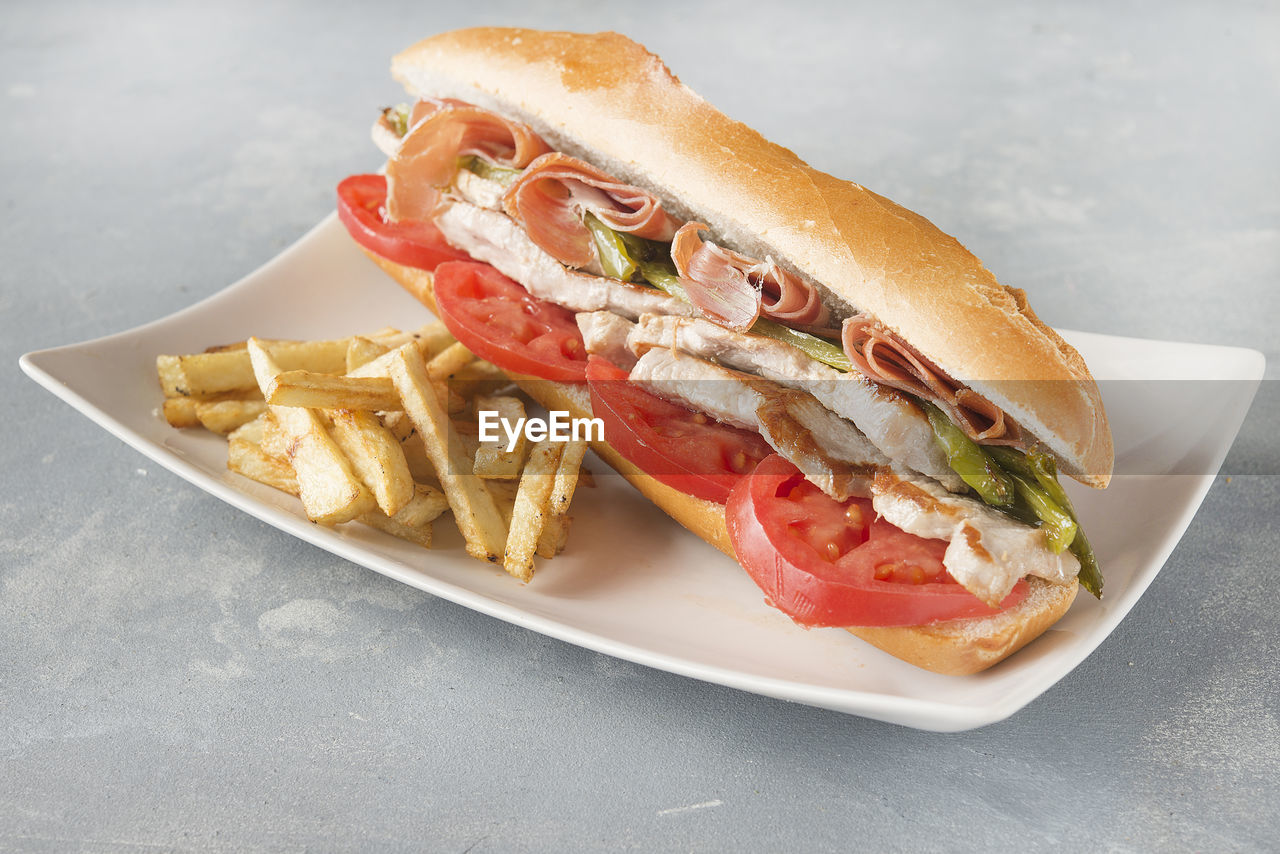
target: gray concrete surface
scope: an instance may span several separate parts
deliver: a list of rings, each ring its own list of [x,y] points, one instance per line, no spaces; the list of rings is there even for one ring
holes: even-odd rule
[[[132,327],[190,304],[261,264],[329,211],[335,181],[379,162],[365,135],[372,109],[399,97],[385,70],[392,52],[431,32],[479,22],[625,31],[654,47],[697,91],[829,171],[861,180],[957,233],[1004,281],[1025,287],[1050,323],[1107,333],[1250,346],[1280,357],[1280,11],[1269,3],[895,4],[417,3],[362,9],[356,4],[6,4],[0,25],[0,171],[6,221],[0,231],[0,483],[0,850],[784,850],[1274,850],[1280,837],[1277,557],[1276,396],[1260,407],[1197,518],[1150,591],[1110,639],[1062,683],[1009,721],[964,735],[933,735],[739,693],[610,659],[520,630],[404,587],[284,536],[158,469],[20,375],[19,353]]]

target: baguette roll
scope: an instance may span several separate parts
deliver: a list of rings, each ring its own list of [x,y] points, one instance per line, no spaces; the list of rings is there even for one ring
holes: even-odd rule
[[[478,28],[445,33],[420,42],[394,58],[391,72],[415,96],[459,98],[525,122],[556,149],[591,162],[618,178],[654,193],[675,216],[704,223],[723,245],[757,258],[770,257],[814,285],[838,314],[868,313],[948,375],[994,403],[1056,456],[1063,471],[1092,486],[1104,487],[1110,480],[1115,452],[1098,390],[1080,355],[1034,314],[1021,290],[1002,286],[970,252],[928,220],[863,187],[820,172],[743,124],[729,119],[684,85],[652,53],[616,32],[588,35],[499,28]]]

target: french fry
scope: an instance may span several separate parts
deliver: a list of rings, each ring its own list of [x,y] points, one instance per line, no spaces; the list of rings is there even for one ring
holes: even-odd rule
[[[409,342],[424,360],[434,361],[444,354],[449,353],[431,373],[433,379],[441,375],[446,376],[474,359],[473,355],[449,335],[446,342],[437,350],[433,348],[444,340],[439,335],[438,336],[415,337]],[[394,354],[405,346],[403,344],[354,369],[347,372],[348,377],[384,377],[389,375],[389,365],[397,358]]]
[[[389,373],[401,397],[404,407],[426,449],[465,540],[468,554],[494,563],[502,559],[507,535],[506,526],[490,493],[485,489],[482,481],[470,474],[472,463],[462,450],[457,433],[442,407],[440,399],[427,376],[426,368],[416,347],[407,344],[393,352],[396,357],[389,363]]]
[[[564,443],[561,457],[556,472],[555,482],[550,505],[553,514],[562,515],[568,512],[582,471],[582,463],[589,444],[581,439]]]
[[[228,469],[258,482],[295,496],[299,495],[299,486],[292,467],[287,463],[265,453],[260,446],[247,438],[233,435],[229,440],[228,455]]]
[[[475,356],[461,342],[455,342],[444,349],[427,361],[426,366],[426,374],[431,381],[443,384],[455,373],[468,364],[475,360]]]
[[[474,474],[485,479],[514,479],[519,477],[528,444],[522,430],[517,438],[515,446],[511,451],[506,450],[508,439],[505,431],[497,429],[497,440],[481,442],[475,453]],[[503,421],[513,425],[524,420],[526,416],[524,404],[518,398],[506,396],[487,397],[479,396],[474,399],[474,407],[478,418],[482,412],[494,412]]]
[[[372,511],[361,516],[359,521],[397,537],[427,548],[431,548],[433,533],[431,522],[449,508],[443,493],[431,487],[421,485],[416,487],[414,496],[397,513],[390,517],[379,511]]]
[[[421,484],[439,484],[439,479],[434,466],[426,451],[425,444],[414,430],[401,443],[401,447],[412,475],[415,482]]]
[[[555,475],[563,448],[562,444],[547,440],[533,444],[516,495],[504,557],[504,569],[513,576],[525,582],[531,580],[533,573],[533,560],[549,509],[549,504],[555,481]]]
[[[346,371],[349,373],[355,370],[389,351],[390,347],[379,341],[374,341],[362,336],[354,336],[349,341],[346,356]]]
[[[265,411],[262,415],[238,427],[227,436],[229,440],[237,439],[260,445],[271,421],[271,415]]]
[[[198,401],[194,398],[180,397],[171,397],[165,399],[162,406],[162,412],[167,422],[175,428],[190,428],[202,426],[196,410]]]
[[[498,509],[509,529],[519,484],[519,480],[485,480],[485,486],[493,497]]]
[[[425,484],[415,484],[415,491],[412,499],[403,506],[394,516],[396,521],[410,527],[420,527],[433,521],[449,509],[447,498],[440,490]]]
[[[182,428],[204,426],[213,432],[226,435],[244,423],[253,419],[263,411],[261,395],[256,387],[248,390],[198,396],[167,397],[162,404],[162,413],[171,426]]]
[[[368,336],[371,340],[384,345],[389,349],[395,349],[410,341],[414,341],[425,358],[430,359],[457,341],[440,320],[425,325],[414,333],[403,333],[396,330],[387,330]]]
[[[434,467],[427,455],[424,445],[416,433],[411,420],[402,410],[381,413],[383,423],[400,443],[414,481],[418,483],[439,484]]]
[[[376,503],[371,493],[355,474],[350,463],[331,438],[317,413],[306,408],[271,405],[269,409],[288,439],[287,455],[296,475],[301,499],[309,519],[320,524],[330,525],[351,520],[372,509]],[[280,370],[279,363],[254,339],[250,339],[247,348],[256,379],[264,393]]]
[[[260,418],[243,426],[229,436],[228,468],[251,479],[295,496],[300,492],[292,469],[287,463],[264,452],[257,441],[266,431],[266,418]],[[432,538],[430,523],[448,508],[447,502],[439,491],[427,486],[418,486],[412,499],[392,518],[376,509],[361,515],[357,521],[424,547],[430,547]]]
[[[395,516],[414,496],[414,482],[399,441],[381,423],[374,413],[359,410],[338,409],[327,411],[330,421],[330,434],[361,480],[371,491],[380,509],[389,517]]]
[[[196,401],[195,412],[200,424],[212,432],[222,435],[227,435],[244,424],[255,419],[266,411],[266,403],[255,395],[251,399],[231,399],[211,401]]]
[[[278,373],[264,392],[267,402],[274,405],[323,409],[341,409],[374,411],[400,409],[400,401],[390,380],[384,377],[347,377],[301,370]]]
[[[554,484],[548,504],[549,515],[539,538],[537,553],[541,557],[550,558],[563,551],[566,544],[569,526],[573,518],[567,515],[579,479],[583,459],[587,448],[587,443],[582,441],[570,441],[564,445],[556,471]]]
[[[166,397],[211,395],[225,392],[250,390],[257,386],[247,346],[245,350],[231,350],[182,356],[162,355],[157,357],[157,371]],[[266,345],[260,344],[282,370],[304,369],[324,373],[342,373],[345,369],[347,339],[325,341],[295,342]]]
[[[382,423],[398,440],[402,442],[413,433],[413,426],[411,421],[402,410],[382,412]]]
[[[228,469],[300,498],[309,519],[330,526],[354,520],[427,548],[431,546],[434,520],[451,509],[471,555],[503,566],[508,573],[526,582],[532,578],[534,556],[551,557],[563,550],[571,518],[566,514],[578,483],[586,485],[590,473],[581,468],[586,443],[541,442],[530,449],[522,434],[511,452],[506,451],[507,435],[481,444],[475,419],[450,420],[449,412],[493,411],[510,424],[526,417],[523,401],[497,392],[513,385],[493,364],[479,360],[438,322],[410,334],[389,328],[364,336],[316,342],[248,339],[187,356],[159,356],[156,368],[166,395],[162,412],[173,426],[203,426],[228,437]]]
[[[262,420],[262,432],[258,441],[265,453],[283,460],[287,460],[291,440],[269,408]]]
[[[554,557],[562,552],[566,546],[569,528],[574,518],[567,515],[548,515],[545,521],[543,529],[539,536],[536,552],[537,556],[548,559]]]

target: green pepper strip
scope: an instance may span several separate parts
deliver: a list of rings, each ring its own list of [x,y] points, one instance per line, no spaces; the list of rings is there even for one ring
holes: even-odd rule
[[[630,256],[637,261],[669,260],[671,244],[642,238],[630,233],[615,231],[614,234],[621,240]]]
[[[602,269],[607,276],[624,281],[629,281],[637,271],[637,265],[628,252],[626,245],[617,232],[607,226],[591,213],[586,212],[583,221],[593,237]]]
[[[1078,527],[1079,521],[1070,499],[1057,478],[1056,465],[1052,457],[1046,453],[1034,448],[1024,455],[1011,448],[993,447],[988,449],[1005,468],[1035,480],[1053,502],[1067,513],[1077,525],[1077,532],[1070,545],[1070,549],[1080,562],[1079,582],[1095,597],[1100,598],[1104,582],[1096,556],[1083,529]]]
[[[516,181],[522,173],[522,170],[500,166],[490,163],[477,155],[470,155],[460,159],[460,167],[472,172],[482,178],[496,182],[504,187],[508,187]]]
[[[841,347],[817,336],[790,328],[764,318],[759,318],[751,328],[750,332],[784,342],[800,350],[810,357],[843,372],[852,372],[852,363]]]
[[[670,250],[668,245],[611,229],[588,212],[583,220],[592,233],[604,272],[614,278],[630,281],[637,269],[649,284],[673,297],[689,302],[687,292],[681,284],[675,267],[668,259]],[[787,327],[760,317],[749,331],[793,346],[814,359],[844,372],[852,371],[851,362],[840,346],[816,336]]]
[[[1010,475],[1014,483],[1018,497],[1029,505],[1036,516],[1044,522],[1043,526],[1050,549],[1058,555],[1072,543],[1078,533],[1078,525],[1068,512],[1050,498],[1048,493],[1034,481],[1030,481],[1015,472]]]
[[[642,276],[649,284],[673,297],[689,303],[688,296],[682,285],[673,265],[669,262],[655,261],[641,261],[638,265]]]
[[[1001,508],[1012,507],[1017,493],[1014,483],[995,461],[986,455],[982,449],[949,420],[941,410],[932,404],[921,401],[937,440],[946,455],[950,466],[987,504]]]

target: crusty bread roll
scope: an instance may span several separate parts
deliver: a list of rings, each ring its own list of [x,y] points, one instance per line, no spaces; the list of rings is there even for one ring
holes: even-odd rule
[[[971,253],[924,218],[860,186],[820,172],[750,128],[723,115],[673,76],[657,57],[616,32],[588,35],[515,29],[479,28],[445,33],[421,42],[393,58],[392,73],[413,95],[457,97],[522,120],[556,148],[596,164],[617,177],[651,191],[677,216],[706,223],[717,241],[759,259],[768,255],[820,286],[824,298],[870,313],[950,375],[992,400],[1056,455],[1063,470],[1091,486],[1106,486],[1114,464],[1112,440],[1098,390],[1079,354],[1034,315],[1020,290],[1001,286]]]
[[[848,628],[852,633],[883,650],[916,666],[939,673],[958,675],[972,674],[992,666],[1037,637],[1064,615],[1076,596],[1078,585],[1057,585],[1032,577],[1030,593],[1021,604],[993,616],[950,621],[927,626],[879,628]],[[592,442],[592,450],[657,506],[690,531],[736,560],[727,530],[725,506],[684,494],[642,472],[605,441]],[[571,418],[592,417],[589,391],[583,386],[512,375],[519,385],[545,408],[569,412]],[[435,305],[432,273],[399,265],[365,249],[365,254],[434,313],[438,313]]]

